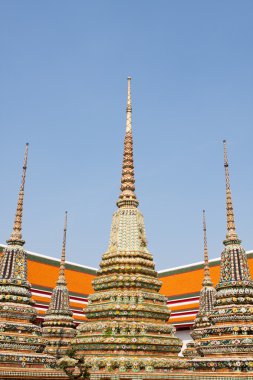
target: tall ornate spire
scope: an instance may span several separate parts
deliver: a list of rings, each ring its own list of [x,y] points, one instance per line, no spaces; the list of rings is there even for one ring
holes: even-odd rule
[[[133,206],[137,207],[139,203],[136,197],[135,192],[134,164],[133,157],[133,149],[132,126],[132,113],[131,90],[131,77],[128,77],[128,93],[127,97],[126,118],[126,130],[124,144],[123,162],[122,166],[121,189],[121,193],[117,202],[117,205],[119,208],[125,206]]]
[[[205,210],[203,210],[203,227],[204,245],[204,278],[202,284],[204,286],[213,286],[213,284],[211,280],[210,273],[209,263],[208,252],[207,242],[206,225]]]
[[[128,77],[128,90],[127,99],[126,116],[126,132],[132,132],[132,109],[131,92],[131,77]]]
[[[62,250],[60,268],[59,273],[59,277],[57,283],[59,285],[66,285],[65,271],[65,267],[66,249],[66,242],[67,224],[67,212],[66,210],[65,215],[64,229],[63,238]]]
[[[18,198],[18,202],[16,212],[13,228],[10,239],[6,241],[9,244],[19,245],[23,246],[25,242],[26,241],[22,240],[22,220],[23,208],[24,190],[26,175],[27,164],[28,152],[28,143],[26,143],[25,153],[23,167],[22,177],[20,189]]]
[[[226,190],[226,200],[227,220],[227,229],[226,238],[224,242],[225,245],[229,243],[231,241],[238,241],[238,237],[236,231],[234,219],[234,214],[232,200],[230,185],[229,167],[227,155],[227,147],[226,140],[223,140],[224,150],[224,164],[225,170]]]

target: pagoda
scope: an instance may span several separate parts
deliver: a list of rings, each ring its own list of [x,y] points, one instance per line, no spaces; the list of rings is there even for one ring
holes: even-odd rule
[[[203,332],[203,328],[209,327],[211,324],[209,317],[213,309],[216,291],[211,280],[210,273],[207,240],[206,225],[205,210],[203,210],[203,227],[204,249],[204,276],[202,284],[202,288],[200,292],[199,305],[199,310],[196,316],[193,326],[193,330],[191,334],[193,341],[188,343],[186,348],[183,353],[185,357],[190,358],[200,356],[196,348],[195,340],[198,341],[202,336]]]
[[[224,141],[224,160],[226,184],[227,233],[224,242],[224,249],[221,255],[220,280],[216,288],[217,291],[213,309],[209,317],[212,325],[205,327],[202,331],[202,336],[197,340],[196,344],[197,350],[204,356],[200,358],[193,359],[193,366],[196,371],[206,371],[221,372],[236,373],[238,377],[243,376],[243,373],[248,372],[247,379],[253,379],[253,282],[250,275],[246,254],[243,248],[236,232],[230,185],[229,171],[227,155],[226,141]]]
[[[67,223],[67,211],[65,217],[62,250],[60,267],[58,280],[57,281],[56,286],[53,290],[49,307],[44,318],[42,331],[42,335],[46,342],[46,347],[44,352],[53,355],[57,358],[64,356],[71,347],[71,341],[75,336],[75,324],[72,316],[73,314],[70,308],[69,299],[69,294],[66,281],[65,272],[66,243]]]
[[[174,369],[187,367],[187,362],[178,356],[182,346],[182,341],[174,335],[175,329],[172,325],[167,323],[170,316],[170,311],[167,306],[166,297],[158,293],[162,284],[157,275],[153,258],[148,249],[143,216],[137,207],[139,203],[135,194],[135,185],[133,155],[131,87],[131,78],[128,78],[128,90],[126,114],[126,126],[121,184],[121,192],[117,202],[117,210],[113,215],[108,250],[104,253],[96,278],[93,282],[94,294],[90,295],[88,301],[88,305],[84,310],[88,320],[77,326],[77,337],[74,344],[77,357],[84,358],[86,363],[90,368],[91,378],[98,379],[105,377],[109,379],[117,374],[117,378],[124,377],[134,379],[141,379],[148,374],[149,378],[158,373],[163,374]]]
[[[55,365],[55,358],[42,353],[44,347],[40,327],[34,324],[37,313],[32,300],[31,286],[27,279],[27,254],[23,247],[25,242],[22,238],[22,218],[25,180],[26,176],[28,148],[28,143],[26,146],[22,178],[13,230],[2,255],[0,261],[0,379],[16,379],[20,378],[25,379],[62,379],[66,378],[62,371],[54,369]]]

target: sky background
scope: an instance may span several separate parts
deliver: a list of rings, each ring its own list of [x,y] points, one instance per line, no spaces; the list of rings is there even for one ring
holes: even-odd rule
[[[210,258],[218,258],[223,248],[222,242],[225,237],[225,188],[222,139],[227,138],[233,198],[237,230],[246,250],[253,249],[253,171],[252,143],[253,139],[253,1],[226,0],[163,0],[50,1],[0,0],[0,111],[1,151],[0,242],[4,243],[11,231],[16,207],[25,143],[30,142],[24,209],[23,228],[26,249],[59,258],[61,251],[64,210],[70,211],[67,241],[67,260],[98,268],[101,256],[107,249],[112,215],[119,192],[125,123],[125,115],[128,75],[132,75],[133,123],[136,191],[145,220],[148,244],[159,270],[200,261],[203,255],[202,208],[206,208],[208,241]]]

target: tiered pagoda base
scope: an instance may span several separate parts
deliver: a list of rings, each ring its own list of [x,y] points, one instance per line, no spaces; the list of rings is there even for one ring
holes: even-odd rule
[[[178,357],[181,347],[181,341],[174,334],[174,327],[170,324],[129,321],[107,321],[87,322],[80,325],[77,329],[78,332],[75,341],[76,356],[84,357],[86,365],[90,368],[91,373],[99,372],[105,374],[109,374],[117,372],[122,373],[126,372],[132,376],[141,373],[149,373],[153,371],[159,371],[163,372],[163,369],[170,371],[171,369],[186,370],[189,366],[185,359]]]
[[[51,320],[49,323],[47,328],[47,322],[44,322],[43,330],[43,337],[46,341],[46,347],[44,351],[47,355],[52,355],[57,358],[62,357],[67,354],[71,347],[71,342],[75,336],[75,331],[73,327],[72,328],[73,323],[71,320],[69,324],[70,328],[66,327],[66,323],[62,326],[58,326],[63,323],[61,321],[57,322],[56,319],[54,327]]]
[[[30,320],[34,315],[35,312],[33,306],[16,304],[11,302],[6,302],[0,305],[0,379],[30,379],[34,378],[39,379],[67,379],[65,373],[61,370],[56,368],[56,359],[52,356],[47,355],[42,352],[44,347],[42,338],[40,334],[40,327],[33,324]],[[14,298],[17,296],[3,295],[1,297]]]
[[[26,379],[34,378],[39,379],[48,379],[52,378],[59,379],[65,379],[66,377],[63,371],[56,369],[56,359],[52,356],[47,355],[43,353],[44,345],[40,327],[32,323],[36,316],[36,311],[30,298],[31,294],[28,282],[14,279],[0,279],[0,288],[1,292],[0,297],[0,379],[19,378]],[[8,259],[8,254],[12,253],[16,261],[23,259],[25,254],[22,249],[18,249],[13,246],[5,249],[5,255],[2,261],[3,268],[4,259]]]

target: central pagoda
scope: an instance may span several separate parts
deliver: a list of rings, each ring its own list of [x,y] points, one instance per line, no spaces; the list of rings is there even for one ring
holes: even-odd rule
[[[123,163],[121,183],[121,192],[117,202],[118,209],[113,215],[108,251],[103,255],[97,277],[93,282],[94,294],[90,295],[88,305],[85,310],[87,321],[78,326],[75,343],[76,355],[85,359],[85,363],[90,367],[91,374],[97,379],[104,377],[110,378],[109,373],[127,373],[133,380],[136,375],[140,380],[145,373],[162,373],[175,369],[187,367],[187,362],[177,356],[183,344],[174,334],[175,330],[173,326],[167,323],[170,316],[170,311],[167,306],[165,297],[159,293],[162,283],[158,278],[153,258],[147,247],[147,243],[143,216],[137,207],[139,203],[135,194],[135,185],[133,155],[132,120],[131,89],[131,78],[128,78],[128,91],[126,115],[126,131],[124,145]]]

